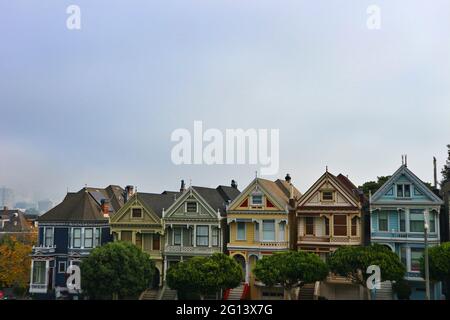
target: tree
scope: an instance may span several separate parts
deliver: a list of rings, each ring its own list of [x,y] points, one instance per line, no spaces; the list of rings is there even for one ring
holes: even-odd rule
[[[154,272],[155,266],[149,255],[131,243],[119,241],[110,243],[92,250],[91,254],[87,258],[83,260],[80,266],[81,272],[81,289],[86,292],[90,298],[97,299],[108,299],[115,298],[124,299],[135,298],[148,287],[152,280]]]
[[[428,248],[429,266],[429,270],[430,280],[438,282],[441,281],[443,282],[446,289],[447,299],[449,299],[450,291],[450,242],[445,242],[440,245]],[[425,278],[424,257],[422,257],[420,261],[420,267],[421,273],[423,278]]]
[[[322,261],[318,255],[302,251],[291,251],[287,252],[279,253],[264,257],[260,260],[258,260],[253,271],[257,279],[261,281],[268,286],[273,286],[277,284],[282,285],[289,295],[289,299],[292,299],[294,295],[293,292],[294,289],[307,283],[311,283],[325,279],[328,274],[328,269],[326,264]]]
[[[403,279],[406,269],[399,259],[398,255],[388,248],[381,245],[375,244],[367,247],[359,246],[342,246],[329,256],[328,263],[329,267],[332,272],[349,278],[354,282],[363,286],[366,287],[367,278],[371,275],[366,273],[367,268],[372,265],[380,266],[381,276],[381,281],[399,281]]]
[[[30,278],[31,260],[30,256],[32,249],[32,244],[19,241],[14,237],[6,237],[2,239],[0,246],[0,287],[14,287],[17,291],[25,292],[29,282]]]
[[[209,257],[194,257],[188,260],[179,263],[169,269],[166,276],[166,280],[169,287],[178,291],[183,294],[189,293],[192,296],[198,295],[202,299],[207,295],[215,294],[222,290],[233,288],[239,285],[242,277],[242,271],[238,263],[233,259],[221,253],[217,253]]]
[[[377,178],[377,182],[373,181],[369,181],[364,183],[363,185],[358,188],[361,189],[366,197],[369,197],[369,193],[373,194],[372,195],[392,176],[380,176],[378,177]]]
[[[448,146],[447,144],[448,152],[448,157],[444,166],[444,167],[441,172],[442,173],[442,177],[441,186],[450,181],[450,143]]]

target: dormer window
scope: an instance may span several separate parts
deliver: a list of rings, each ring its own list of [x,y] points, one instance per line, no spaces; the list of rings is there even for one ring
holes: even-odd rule
[[[397,197],[400,198],[410,198],[411,196],[411,188],[410,184],[397,184]]]
[[[323,201],[333,201],[334,197],[333,196],[333,191],[323,191],[321,192],[322,200]]]
[[[132,211],[132,218],[142,218],[142,209],[140,208],[133,208]]]
[[[261,206],[263,203],[263,198],[262,194],[253,194],[251,197],[251,201],[252,205],[254,205]]]
[[[195,202],[187,202],[186,205],[186,211],[189,213],[196,213],[197,211],[197,203]]]

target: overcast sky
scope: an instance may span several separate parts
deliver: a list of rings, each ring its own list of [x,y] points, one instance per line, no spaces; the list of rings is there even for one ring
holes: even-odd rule
[[[8,186],[29,199],[49,198],[56,202],[61,201],[67,190],[75,191],[86,185],[103,187],[109,184],[136,185],[141,192],[158,192],[178,189],[180,179],[191,180],[194,185],[216,186],[236,179],[241,189],[253,179],[257,165],[173,165],[170,155],[174,144],[169,137],[176,128],[186,128],[192,132],[194,120],[202,120],[205,128],[280,129],[280,169],[276,179],[290,173],[296,186],[303,192],[323,173],[327,164],[332,174],[344,173],[357,184],[393,173],[401,164],[401,154],[408,154],[408,166],[423,180],[432,181],[432,157],[436,155],[440,169],[446,159],[446,144],[450,143],[450,4],[449,0],[417,1],[365,1],[207,0],[109,1],[0,0],[0,186]],[[66,7],[73,3],[81,8],[81,30],[66,29]],[[381,7],[381,30],[368,30],[366,9],[371,3]]]

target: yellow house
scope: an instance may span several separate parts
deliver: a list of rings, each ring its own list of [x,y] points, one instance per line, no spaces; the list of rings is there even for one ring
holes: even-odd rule
[[[154,288],[162,286],[163,274],[163,263],[164,229],[162,223],[162,217],[163,211],[171,206],[176,198],[177,192],[168,192],[166,191],[161,194],[144,193],[138,192],[134,193],[128,193],[128,198],[123,206],[115,215],[110,218],[110,225],[114,241],[127,241],[132,243],[139,247],[150,255],[155,264],[156,269],[153,283],[148,285]]]
[[[291,179],[288,174],[285,180],[272,181],[259,178],[255,178],[237,198],[227,208],[227,222],[229,226],[229,242],[227,246],[230,255],[242,266],[244,277],[243,281],[249,285],[251,299],[270,299],[283,298],[283,288],[267,288],[253,276],[252,271],[257,261],[266,255],[289,250],[289,212],[295,209],[296,199],[300,198],[300,193],[291,183]]]

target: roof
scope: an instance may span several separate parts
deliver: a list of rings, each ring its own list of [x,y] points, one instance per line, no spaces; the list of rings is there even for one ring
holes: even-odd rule
[[[289,200],[291,189],[292,188],[294,195],[295,199],[299,198],[301,194],[293,185],[284,180],[278,179],[274,181],[266,180],[268,179],[257,178],[257,183],[260,185],[276,199],[278,203],[283,204],[289,204]]]
[[[226,206],[237,197],[241,192],[236,188],[231,187],[227,186],[220,185],[216,188],[212,188],[197,186],[191,186],[215,211],[219,210],[221,216],[225,216],[226,212]]]
[[[8,210],[2,209],[0,212],[0,232],[31,232],[33,228],[31,226],[27,221],[24,214],[21,210],[16,209],[12,210]]]
[[[141,201],[154,212],[157,216],[161,218],[163,209],[167,209],[174,203],[176,199],[181,193],[179,192],[164,191],[162,194],[149,193],[145,193],[137,192],[137,198]]]
[[[101,200],[106,199],[110,200],[109,213],[111,215],[118,210],[123,205],[124,199],[123,195],[124,191],[120,186],[111,185],[103,189],[101,188],[86,187],[75,193],[68,193],[62,202],[38,218],[38,222],[58,222],[105,221],[109,219],[104,217],[101,211]]]

